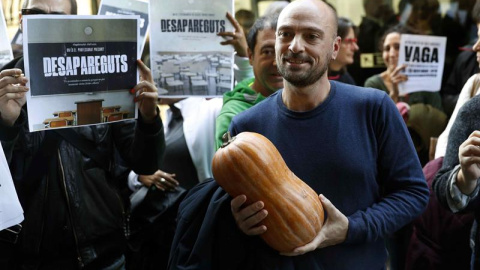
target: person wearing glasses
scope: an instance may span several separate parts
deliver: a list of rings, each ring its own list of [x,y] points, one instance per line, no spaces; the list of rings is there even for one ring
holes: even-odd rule
[[[128,166],[140,174],[151,175],[158,169],[165,147],[164,132],[157,105],[158,91],[155,87],[150,70],[138,59],[137,64],[142,81],[131,90],[132,94],[140,92],[135,98],[139,108],[139,118],[135,120],[64,130],[29,132],[26,106],[27,78],[23,75],[24,63],[21,57],[5,65],[0,72],[0,139],[25,216],[21,231],[17,233],[18,238],[0,238],[0,269],[107,269],[111,270],[125,269],[125,251],[126,245],[124,221],[124,208],[116,190],[117,179],[112,168],[116,162],[114,158],[116,149]],[[77,8],[75,0],[26,0],[22,10],[22,15],[51,14],[76,14]],[[96,159],[92,152],[98,153]]]
[[[359,50],[355,33],[355,27],[353,23],[348,19],[343,17],[339,17],[338,22],[338,30],[337,34],[341,39],[341,43],[338,54],[336,59],[332,60],[329,64],[328,69],[328,79],[338,81],[349,84],[356,85],[356,84],[352,76],[348,73],[347,69],[347,65],[353,64],[354,60],[354,54]]]

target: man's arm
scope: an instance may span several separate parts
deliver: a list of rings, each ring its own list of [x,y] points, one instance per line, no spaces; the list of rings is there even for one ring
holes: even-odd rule
[[[427,205],[429,197],[429,191],[416,152],[405,124],[394,104],[388,96],[385,94],[378,107],[372,112],[373,122],[378,147],[376,160],[378,170],[377,179],[371,179],[378,182],[381,199],[365,209],[357,211],[348,216],[349,224],[348,233],[345,243],[356,243],[373,242],[396,231],[413,220],[422,213]]]
[[[162,122],[159,116],[159,110],[157,105],[158,95],[158,91],[154,84],[150,69],[143,64],[140,60],[137,60],[138,66],[140,72],[141,80],[131,91],[132,94],[138,93],[134,99],[135,102],[139,102],[139,118],[134,124],[130,121],[118,122],[111,125],[114,130],[115,142],[118,150],[122,157],[137,174],[148,175],[154,174],[160,166],[165,147],[165,141]]]

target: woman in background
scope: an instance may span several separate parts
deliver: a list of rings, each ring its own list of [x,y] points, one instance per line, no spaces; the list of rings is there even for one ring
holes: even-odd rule
[[[337,35],[341,37],[342,41],[340,47],[337,58],[329,63],[328,72],[328,76],[329,80],[333,80],[343,82],[349,84],[356,85],[354,80],[347,70],[347,65],[353,64],[354,60],[354,56],[355,52],[359,50],[356,37],[354,24],[348,19],[341,16],[338,20],[338,33]]]

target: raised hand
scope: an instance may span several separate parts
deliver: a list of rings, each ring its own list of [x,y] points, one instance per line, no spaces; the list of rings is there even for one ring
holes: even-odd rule
[[[158,100],[158,90],[155,86],[150,69],[140,60],[137,60],[138,68],[140,72],[140,81],[131,91],[132,95],[138,92],[138,94],[135,98],[135,102],[139,102],[139,110],[143,118],[146,123],[150,123],[154,121],[158,114],[157,108]]]
[[[234,32],[219,32],[217,35],[224,37],[231,38],[219,43],[222,45],[231,45],[233,46],[235,51],[236,51],[237,56],[243,57],[247,57],[248,55],[247,53],[248,47],[244,31],[236,19],[228,12],[227,11],[227,15],[226,15],[228,19],[232,24],[234,26],[235,30]]]
[[[22,106],[26,103],[26,93],[29,89],[26,85],[28,78],[24,77],[20,69],[9,69],[3,70],[0,74],[0,119],[5,125],[12,126],[15,122],[19,116],[21,111]]]

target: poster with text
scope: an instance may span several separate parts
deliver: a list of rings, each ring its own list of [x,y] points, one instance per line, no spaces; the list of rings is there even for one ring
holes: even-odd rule
[[[6,23],[3,12],[3,9],[0,8],[0,68],[2,67],[13,59],[12,49],[10,43],[7,30]]]
[[[139,55],[141,55],[144,47],[149,26],[148,8],[149,4],[148,0],[102,0],[99,8],[98,15],[110,15],[108,16],[117,15],[138,15],[140,18],[140,38]]]
[[[403,73],[408,76],[408,80],[398,85],[400,94],[405,94],[415,92],[424,91],[435,92],[440,90],[441,86],[444,65],[445,57],[445,52],[447,39],[444,37],[421,35],[416,35],[402,34],[401,37],[398,64],[401,65],[405,63],[406,67]]]
[[[164,0],[163,1],[150,1],[150,64],[153,76],[161,97],[210,96],[217,96],[233,89],[233,49],[231,45],[224,46],[219,43],[225,40],[216,34],[220,32],[233,32],[234,28],[225,16],[227,11],[233,14],[233,0],[190,0],[186,1]]]
[[[45,15],[23,16],[23,42],[25,69],[25,75],[29,80],[27,85],[30,89],[27,93],[28,118],[30,131],[35,131],[56,128],[64,128],[117,121],[134,118],[138,118],[135,104],[129,91],[137,84],[138,78],[136,63],[138,58],[139,26],[139,17],[135,15],[123,16],[88,16],[66,15],[51,16]]]

